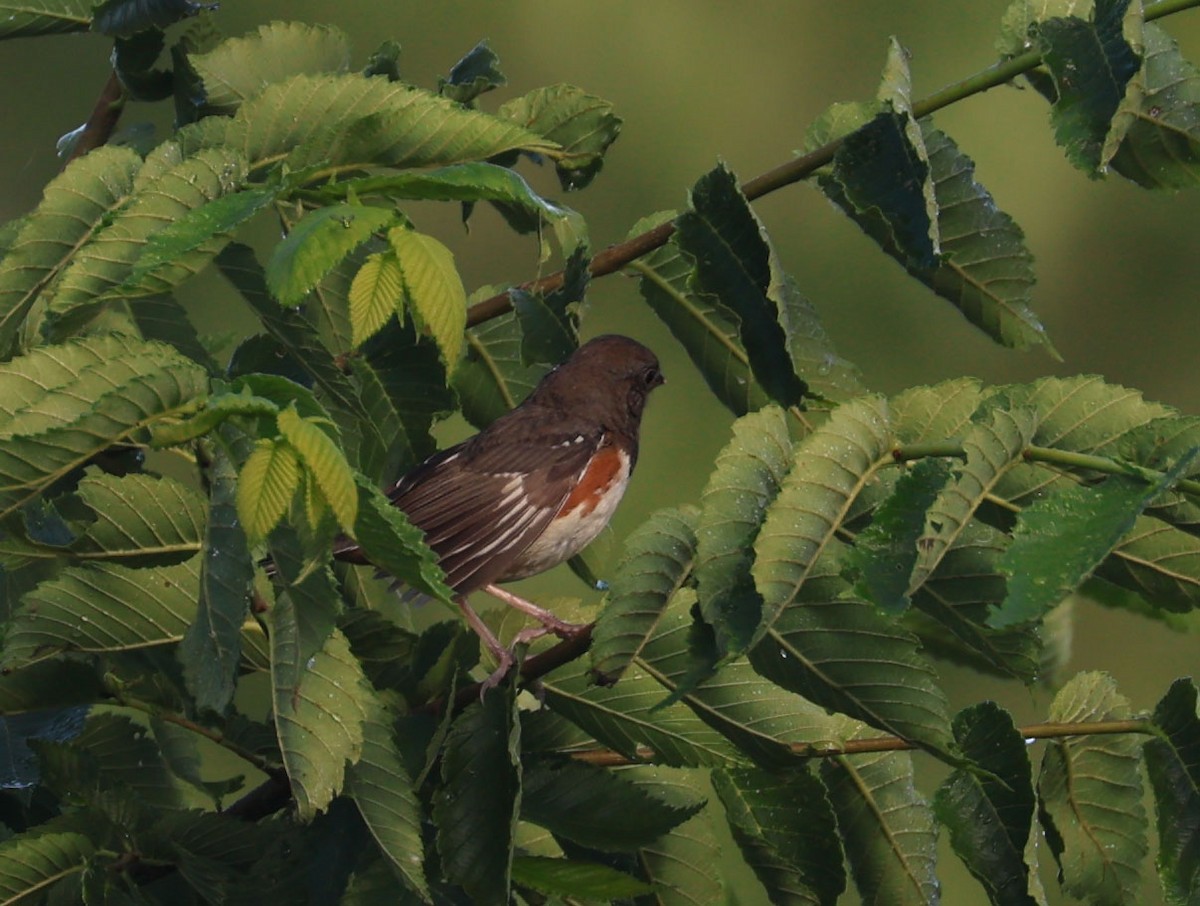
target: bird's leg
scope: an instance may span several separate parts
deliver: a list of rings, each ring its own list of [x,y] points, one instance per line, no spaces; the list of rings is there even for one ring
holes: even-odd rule
[[[515,659],[511,650],[502,643],[468,603],[465,596],[459,596],[457,602],[467,622],[498,662],[498,668],[481,683],[480,699],[486,694],[487,690],[496,686],[502,681],[515,664]]]
[[[543,629],[539,636],[549,632],[563,639],[573,638],[586,628],[582,625],[570,623],[560,619],[550,612],[494,584],[487,584],[481,589],[512,607],[531,616],[542,624]]]

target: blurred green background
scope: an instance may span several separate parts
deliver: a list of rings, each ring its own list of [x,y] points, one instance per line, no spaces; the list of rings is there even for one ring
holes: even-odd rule
[[[640,216],[685,205],[688,185],[722,159],[744,180],[785,161],[801,146],[807,125],[833,101],[872,98],[891,34],[909,49],[918,98],[994,63],[993,41],[1008,0],[906,3],[884,0],[832,3],[577,2],[435,3],[226,0],[215,21],[230,36],[278,18],[333,24],[350,33],[358,66],[385,37],[402,43],[401,70],[407,80],[429,86],[480,39],[489,39],[510,85],[481,100],[485,110],[537,86],[567,81],[614,102],[626,124],[592,188],[564,199],[587,217],[595,249],[620,240]],[[1148,193],[1116,178],[1096,182],[1070,167],[1052,139],[1046,104],[1034,92],[1005,86],[955,105],[934,118],[977,163],[976,176],[1023,228],[1037,262],[1036,308],[1065,361],[998,348],[883,255],[811,186],[792,186],[756,203],[785,264],[819,311],[840,352],[863,368],[869,386],[887,392],[967,373],[998,384],[1052,374],[1096,373],[1191,413],[1200,413],[1200,372],[1196,356],[1200,319],[1200,195]],[[717,451],[726,440],[730,418],[706,393],[672,339],[641,304],[633,281],[614,275],[592,285],[586,334],[617,330],[638,337],[659,351],[669,382],[650,403],[641,462],[629,498],[599,550],[601,565],[619,555],[619,540],[654,508],[696,500]],[[0,147],[0,219],[15,217],[38,203],[42,187],[58,170],[54,141],[84,120],[108,73],[108,43],[98,36],[82,35],[0,43],[0,100],[4,137]],[[1194,673],[1200,648],[1193,637],[1082,601],[1075,609],[1075,643],[1067,670],[1108,669],[1137,708],[1150,708],[1174,677]],[[492,211],[479,209],[465,233],[455,208],[414,208],[419,227],[452,245],[468,286],[523,281],[547,269],[533,240],[512,236]],[[985,697],[997,698],[1023,722],[1041,719],[1050,695],[946,670],[954,709]],[[202,278],[182,294],[204,330],[253,329],[217,278]],[[1190,59],[1200,62],[1200,11],[1164,20]],[[121,125],[150,121],[164,137],[170,127],[170,110],[134,105]],[[531,583],[540,595],[580,594],[566,570]],[[552,174],[524,165],[524,174],[548,196],[562,195]],[[947,872],[950,890],[964,890]],[[447,439],[464,429],[451,422]]]

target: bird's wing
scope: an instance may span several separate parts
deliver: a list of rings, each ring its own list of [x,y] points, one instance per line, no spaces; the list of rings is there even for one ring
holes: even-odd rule
[[[561,507],[603,440],[603,432],[597,429],[586,430],[562,423],[515,437],[510,433],[498,444],[486,433],[434,456],[400,480],[388,496],[425,534],[426,543],[437,553],[451,588],[466,593],[501,578],[524,550],[541,535]]]

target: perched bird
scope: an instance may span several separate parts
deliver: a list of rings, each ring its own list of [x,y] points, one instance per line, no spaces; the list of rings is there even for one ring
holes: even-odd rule
[[[565,362],[548,373],[523,402],[470,439],[434,455],[408,472],[387,492],[391,500],[425,535],[426,542],[436,554],[466,619],[500,663],[487,685],[498,683],[513,665],[513,656],[466,602],[469,594],[479,589],[534,617],[541,626],[518,634],[519,643],[551,632],[566,639],[582,629],[498,586],[543,572],[577,554],[606,527],[622,496],[637,458],[639,428],[649,392],[664,382],[656,356],[642,344],[621,335],[604,335],[585,343]],[[341,559],[364,563],[361,552],[351,542],[334,553]]]

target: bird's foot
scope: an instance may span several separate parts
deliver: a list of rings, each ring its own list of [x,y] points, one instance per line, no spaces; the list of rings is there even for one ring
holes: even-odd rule
[[[541,624],[541,632],[531,638],[536,638],[547,633],[551,633],[564,640],[574,638],[587,629],[587,625],[570,623],[559,618],[549,611],[494,584],[485,585],[483,590],[512,607],[531,616]]]

